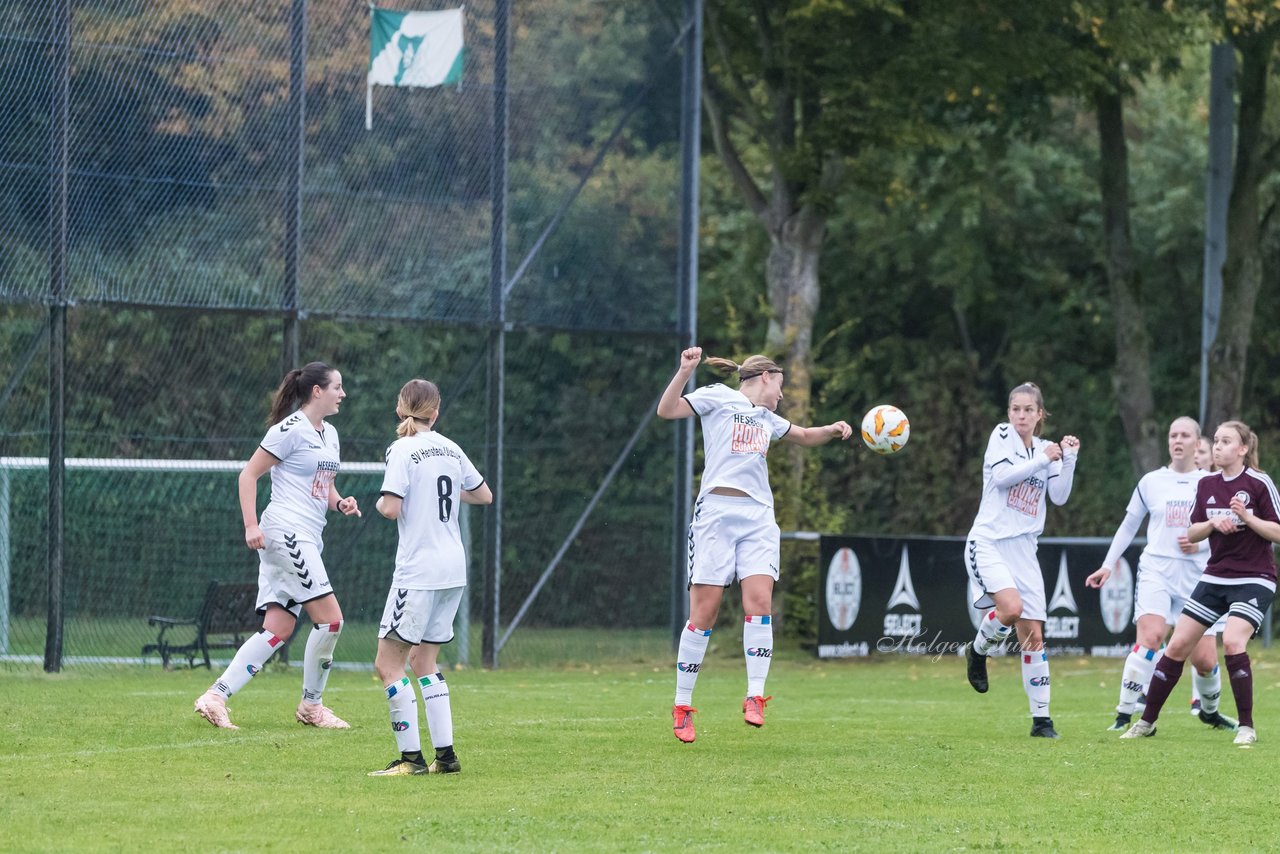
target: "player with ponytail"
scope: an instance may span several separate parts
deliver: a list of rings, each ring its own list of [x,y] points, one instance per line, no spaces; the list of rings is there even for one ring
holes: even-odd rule
[[[687,383],[702,359],[702,348],[684,349],[677,370],[659,401],[656,414],[667,420],[700,417],[705,455],[705,466],[689,532],[689,620],[679,643],[673,716],[674,735],[685,744],[694,741],[692,695],[725,590],[735,579],[739,582],[744,612],[743,644],[747,673],[747,688],[743,706],[744,722],[761,728],[767,701],[764,689],[773,650],[772,591],[779,576],[780,530],[774,518],[766,457],[771,442],[780,439],[810,448],[837,439],[849,439],[854,430],[843,420],[820,427],[799,427],[775,413],[783,396],[783,370],[763,354],[750,356],[740,364],[727,358],[709,357],[706,363],[721,372],[738,376],[738,389],[716,383],[685,394]]]
[[[239,476],[238,490],[247,547],[259,553],[259,591],[256,610],[263,615],[263,630],[249,638],[238,650],[227,670],[195,703],[195,711],[218,728],[238,729],[231,721],[225,702],[265,666],[266,661],[290,638],[304,609],[313,628],[307,640],[303,669],[303,693],[295,717],[301,723],[322,728],[345,728],[349,726],[321,702],[344,617],[321,558],[327,511],[337,510],[348,516],[361,516],[356,498],[339,496],[334,480],[340,468],[340,445],[337,431],[324,420],[337,413],[346,396],[340,372],[321,362],[313,362],[285,374],[273,398],[265,436]],[[256,509],[257,481],[269,470],[271,479],[271,498],[259,521]]]
[[[369,773],[370,777],[459,772],[462,766],[455,752],[449,688],[436,662],[441,646],[453,640],[453,623],[467,582],[466,559],[459,523],[460,504],[491,504],[493,493],[470,460],[457,444],[434,430],[442,399],[438,387],[430,381],[415,378],[403,386],[397,399],[397,440],[387,449],[387,467],[376,508],[384,517],[398,521],[398,540],[395,567],[380,626],[375,665],[388,704],[392,731],[400,755],[384,768]],[[435,755],[430,762],[423,756],[415,688],[405,674],[406,662],[412,667]]]
[[[1037,557],[1038,538],[1044,527],[1048,499],[1061,507],[1070,497],[1080,441],[1069,434],[1056,443],[1040,438],[1048,415],[1040,388],[1030,381],[1015,386],[1007,395],[1007,420],[994,427],[984,455],[979,510],[966,539],[964,560],[969,576],[970,601],[983,615],[974,639],[965,649],[967,679],[978,693],[988,692],[987,657],[1016,632],[1022,666],[1021,675],[1032,718],[1031,737],[1059,738],[1050,715],[1050,676],[1043,631],[1047,614],[1043,575]]]

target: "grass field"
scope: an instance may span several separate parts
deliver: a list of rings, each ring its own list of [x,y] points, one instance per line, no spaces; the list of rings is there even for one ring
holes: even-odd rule
[[[268,670],[230,704],[239,732],[214,730],[192,712],[192,701],[210,682],[209,672],[150,668],[76,668],[57,675],[0,667],[0,851],[405,851],[409,850],[486,851],[865,850],[869,851],[1274,849],[1274,778],[1280,739],[1280,655],[1255,650],[1259,745],[1245,750],[1186,715],[1187,687],[1180,685],[1155,738],[1123,743],[1108,731],[1121,662],[1101,659],[1054,660],[1054,714],[1062,740],[1032,740],[1015,660],[992,660],[992,693],[979,697],[968,688],[960,659],[889,658],[867,662],[817,662],[796,652],[773,662],[767,727],[755,731],[741,722],[742,661],[724,651],[708,661],[696,693],[698,741],[684,746],[670,736],[671,665],[663,661],[595,668],[463,670],[449,676],[462,775],[377,779],[365,775],[396,756],[383,697],[372,673],[334,672],[325,701],[354,725],[350,731],[317,731],[292,722],[301,682],[297,671]]]
[[[617,628],[598,633],[577,628],[540,628],[515,631],[500,652],[501,667],[527,667],[546,660],[562,661],[579,660],[625,662],[638,662],[661,658],[671,645],[669,628]],[[157,629],[147,625],[145,618],[92,618],[68,619],[64,634],[64,655],[72,660],[80,657],[111,658],[137,663],[143,646],[156,641]],[[339,664],[371,668],[376,651],[377,624],[348,619],[334,658]],[[12,656],[21,656],[39,665],[42,661],[47,629],[44,620],[17,618],[12,621],[6,652]],[[482,663],[482,627],[474,623],[470,627],[469,662],[474,665]],[[301,664],[306,638],[305,629],[290,643],[291,663]],[[455,665],[461,650],[460,638],[442,648],[441,661]],[[169,635],[170,642],[185,643],[195,637],[192,628],[174,629]],[[218,648],[211,657],[225,665],[235,650]],[[152,652],[141,663],[158,666],[161,658]],[[179,658],[174,663],[185,667],[186,658]]]

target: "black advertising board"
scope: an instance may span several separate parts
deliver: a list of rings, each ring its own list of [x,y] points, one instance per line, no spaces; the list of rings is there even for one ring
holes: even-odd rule
[[[859,657],[882,651],[926,655],[955,654],[962,645],[972,640],[982,613],[970,607],[967,576],[963,559],[965,540],[959,537],[911,538],[825,536],[821,539],[818,602],[818,656],[824,658]],[[1047,612],[1044,637],[1049,655],[1087,655],[1124,656],[1133,642],[1133,595],[1140,541],[1125,551],[1119,570],[1100,591],[1085,587],[1085,578],[1102,564],[1109,541],[1099,540],[1041,538],[1037,555],[1044,576]]]

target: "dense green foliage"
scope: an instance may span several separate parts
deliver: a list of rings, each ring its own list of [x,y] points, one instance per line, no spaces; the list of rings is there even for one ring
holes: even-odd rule
[[[831,93],[780,174],[795,176],[838,155],[842,180],[797,192],[822,215],[821,308],[814,322],[811,421],[856,420],[874,403],[895,402],[912,417],[912,443],[895,459],[874,458],[856,442],[807,452],[798,528],[846,533],[959,534],[976,511],[981,451],[1012,384],[1032,378],[1046,390],[1052,436],[1071,431],[1084,441],[1075,492],[1067,507],[1049,511],[1048,534],[1110,535],[1137,475],[1117,411],[1114,324],[1099,192],[1098,135],[1089,95],[1123,64],[1133,244],[1145,300],[1157,418],[1197,411],[1209,42],[1218,32],[1199,4],[1180,4],[1168,27],[1150,27],[1151,4],[998,2],[961,17],[952,2],[787,3],[794,52],[762,77],[811,57],[799,91]],[[147,3],[77,5],[72,101],[78,182],[72,215],[72,286],[82,302],[70,312],[69,454],[243,459],[259,436],[269,388],[282,371],[279,299],[287,90],[287,11],[250,4]],[[676,3],[524,0],[515,4],[510,267],[522,259],[579,180],[589,180],[511,297],[514,319],[540,326],[510,340],[505,478],[511,603],[528,591],[661,389],[672,367],[678,159]],[[304,234],[304,354],[340,366],[353,396],[337,423],[348,460],[377,460],[389,438],[392,398],[402,380],[421,373],[440,380],[447,401],[441,428],[481,459],[489,442],[484,359],[488,266],[487,74],[493,26],[479,6],[472,17],[478,83],[449,98],[378,91],[375,132],[362,130],[364,5],[311,3]],[[2,7],[13,28],[0,56],[0,238],[0,390],[0,455],[41,455],[47,450],[47,349],[40,295],[48,277],[46,168],[51,55],[41,39],[45,4],[13,1]],[[650,424],[533,615],[539,622],[661,623],[669,600],[671,443],[668,425]],[[773,247],[706,133],[704,144],[698,342],[711,354],[741,357],[763,349],[774,317],[764,267]],[[1261,432],[1264,469],[1280,441],[1280,311],[1271,276],[1256,307],[1241,416]],[[798,551],[786,568],[788,631],[803,634],[814,569]],[[719,58],[753,59],[746,4],[714,3],[735,43]],[[777,141],[737,131],[742,165],[764,176]],[[40,611],[40,558],[15,568],[16,603]],[[33,551],[42,548],[42,496],[24,493],[19,514]],[[625,107],[652,86],[594,173],[586,171]],[[1269,270],[1280,260],[1273,217],[1260,230]],[[239,305],[247,314],[119,305]],[[93,555],[97,534],[83,526],[71,553]],[[1264,212],[1275,209],[1276,178],[1262,183]],[[234,513],[217,542],[237,549]],[[122,45],[119,62],[104,61],[102,45]],[[140,505],[161,514],[168,492]],[[1237,26],[1249,3],[1227,3]],[[647,334],[581,333],[634,327]]]

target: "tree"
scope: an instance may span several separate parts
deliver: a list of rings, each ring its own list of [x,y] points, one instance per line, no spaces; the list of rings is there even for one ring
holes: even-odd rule
[[[1151,68],[1172,68],[1181,50],[1200,32],[1196,11],[1175,13],[1142,0],[1103,0],[1092,5],[1076,4],[1076,19],[1064,21],[1069,49],[1076,52],[1083,65],[1068,85],[1083,85],[1083,94],[1091,104],[1097,120],[1099,165],[1098,182],[1103,218],[1104,259],[1113,312],[1116,361],[1114,376],[1115,399],[1137,474],[1156,468],[1163,458],[1162,423],[1157,416],[1152,383],[1152,339],[1148,321],[1154,303],[1160,298],[1157,288],[1144,288],[1132,236],[1128,143],[1126,139],[1125,103]]]
[[[737,189],[770,241],[763,273],[770,315],[765,345],[770,354],[783,360],[788,376],[783,411],[792,422],[808,423],[811,408],[813,329],[820,305],[820,265],[834,199],[856,170],[856,157],[880,144],[913,136],[922,116],[901,86],[918,74],[934,79],[935,57],[911,50],[913,26],[900,3],[859,0],[815,4],[800,0],[761,2],[715,0],[707,5],[707,47],[703,100],[715,149]],[[800,521],[804,455],[789,447],[780,486],[779,519],[784,526]]]
[[[1274,107],[1269,104],[1268,83],[1280,33],[1280,13],[1273,5],[1241,0],[1227,0],[1224,20],[1225,36],[1236,49],[1238,60],[1237,80],[1238,108],[1236,151],[1228,213],[1226,257],[1223,269],[1222,308],[1217,335],[1209,354],[1209,390],[1206,420],[1212,425],[1241,416],[1247,359],[1258,295],[1265,275],[1263,243],[1276,209],[1276,199],[1264,199],[1264,183],[1280,168],[1280,134]]]

